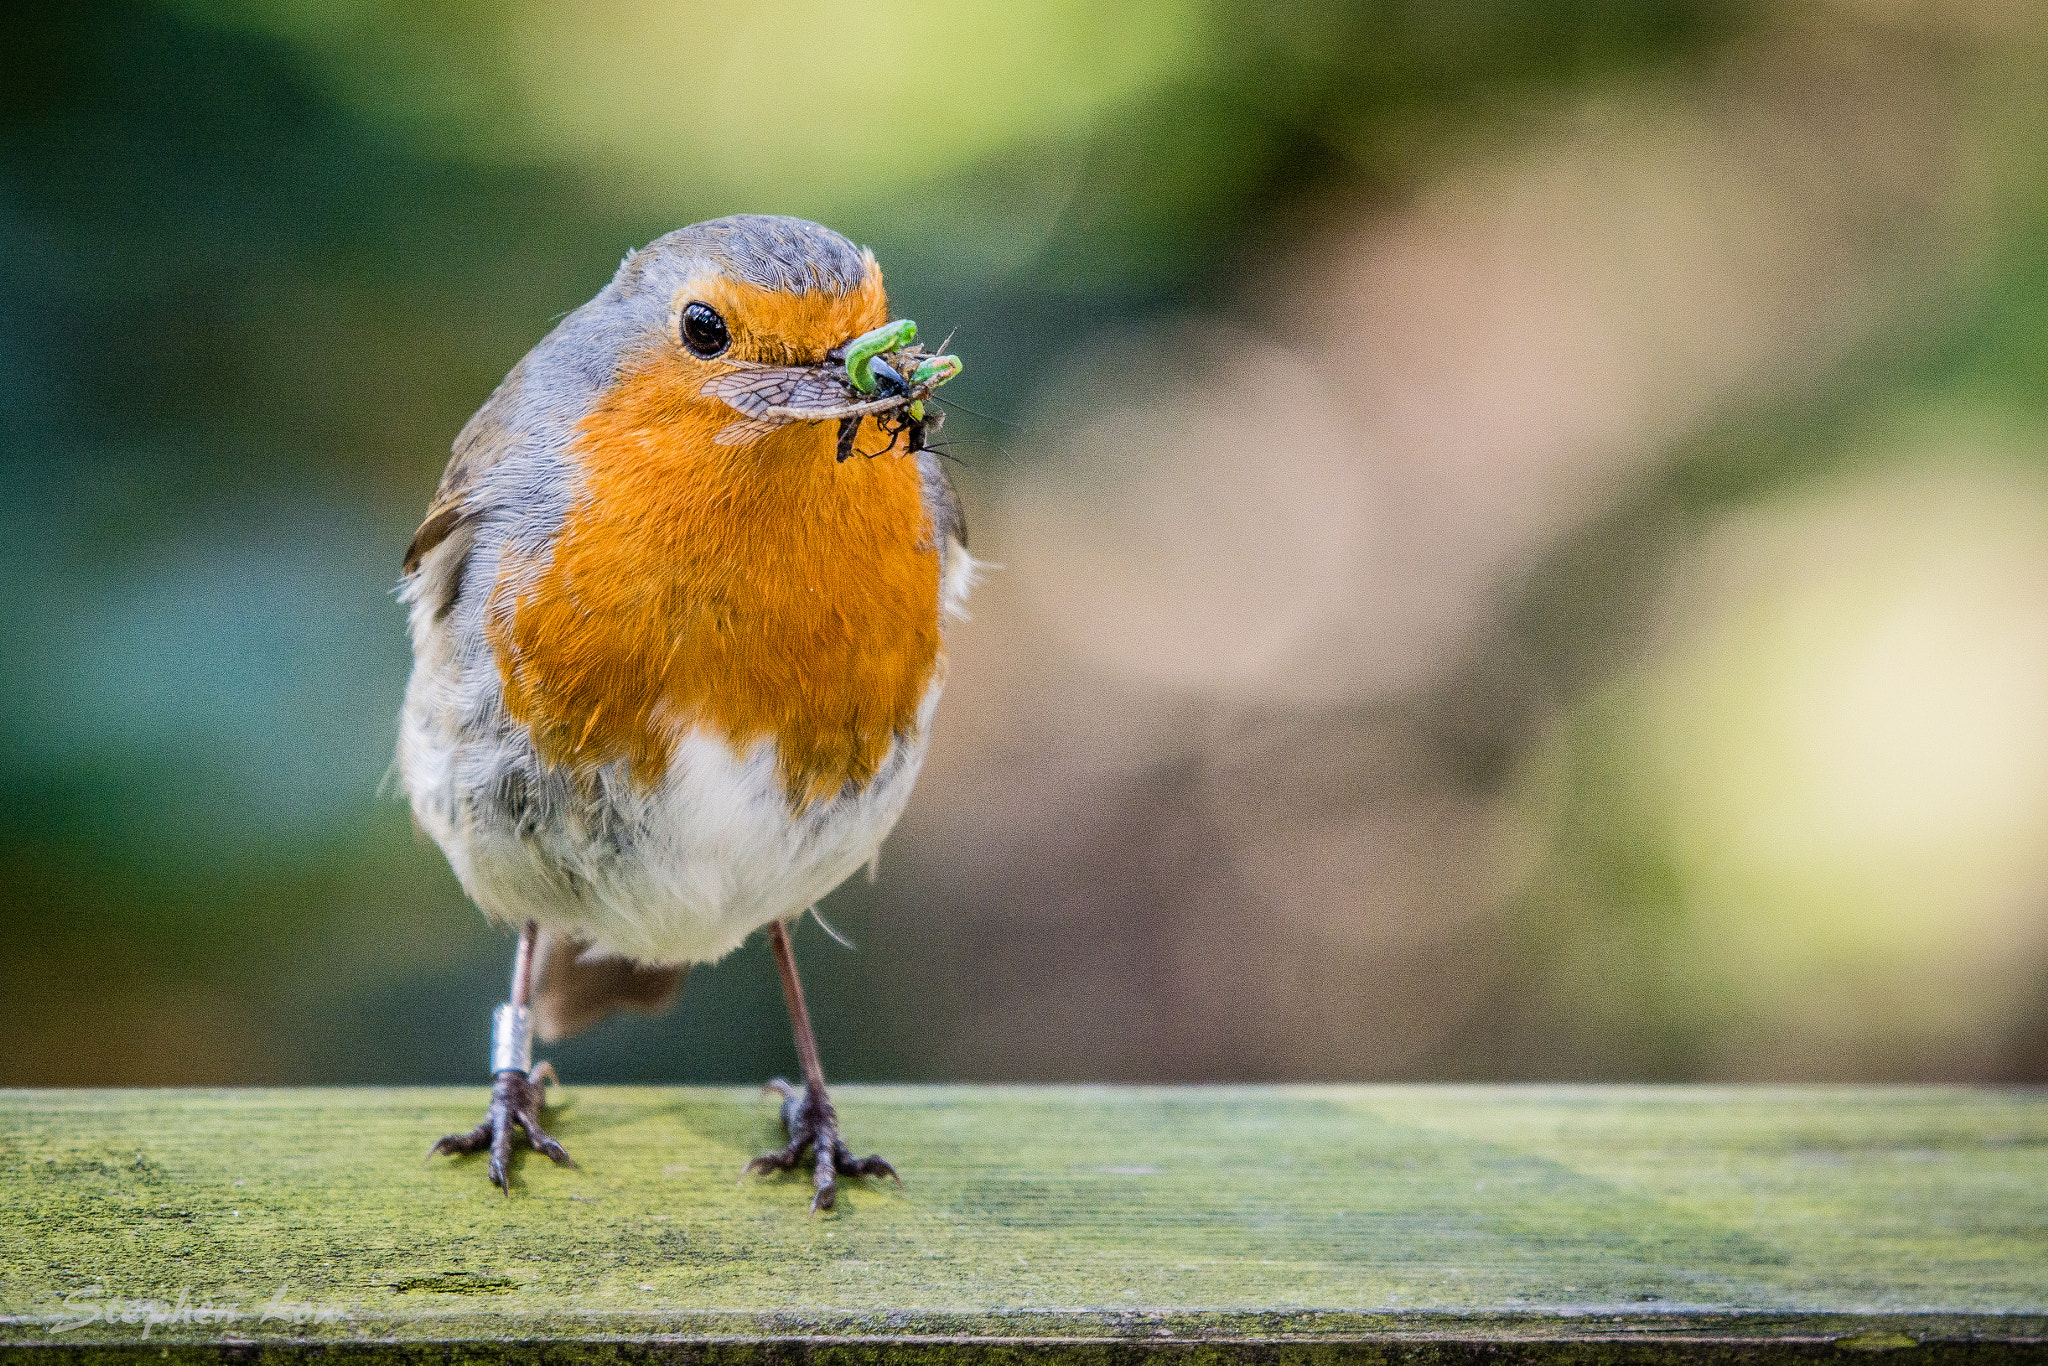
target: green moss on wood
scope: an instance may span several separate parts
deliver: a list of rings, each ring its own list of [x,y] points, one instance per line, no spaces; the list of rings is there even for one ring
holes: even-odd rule
[[[833,1364],[937,1354],[949,1361],[1176,1359],[1429,1362],[1491,1342],[1533,1360],[1734,1360],[1757,1351],[1900,1363],[2040,1349],[2048,1334],[2048,1095],[1926,1089],[1470,1088],[845,1088],[838,1098],[851,1141],[902,1166],[906,1187],[853,1183],[834,1217],[809,1218],[800,1182],[735,1180],[746,1157],[775,1141],[773,1106],[747,1090],[570,1088],[550,1124],[583,1165],[573,1172],[525,1158],[509,1201],[487,1186],[479,1163],[424,1159],[432,1138],[475,1121],[483,1087],[428,1090],[0,1093],[0,1347],[50,1362],[171,1360],[236,1341],[404,1362],[449,1361],[486,1344],[493,1358],[599,1362],[785,1354]]]

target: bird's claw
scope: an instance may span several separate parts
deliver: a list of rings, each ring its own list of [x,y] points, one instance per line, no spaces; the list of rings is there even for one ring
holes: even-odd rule
[[[512,1068],[496,1074],[485,1120],[469,1132],[446,1135],[434,1144],[429,1155],[469,1155],[487,1148],[490,1154],[489,1179],[509,1197],[510,1159],[515,1128],[525,1134],[529,1146],[559,1165],[576,1166],[564,1148],[542,1128],[538,1118],[545,1101],[545,1084],[556,1079],[551,1065],[544,1062],[527,1073]]]
[[[901,1185],[901,1178],[891,1165],[877,1154],[857,1159],[840,1138],[834,1108],[826,1091],[799,1090],[778,1077],[764,1087],[780,1095],[783,1127],[789,1141],[784,1148],[755,1157],[743,1169],[742,1176],[790,1171],[804,1163],[807,1150],[812,1156],[814,1194],[810,1206],[812,1214],[835,1207],[838,1176],[870,1177],[887,1176]]]

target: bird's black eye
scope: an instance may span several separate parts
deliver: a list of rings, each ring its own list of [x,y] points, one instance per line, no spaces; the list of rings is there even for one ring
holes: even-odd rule
[[[682,311],[679,329],[683,343],[697,356],[708,359],[722,353],[730,345],[730,335],[726,322],[714,308],[702,302],[691,302]]]

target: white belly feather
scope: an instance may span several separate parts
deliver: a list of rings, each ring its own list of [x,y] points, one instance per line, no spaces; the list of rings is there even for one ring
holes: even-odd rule
[[[607,953],[655,965],[716,960],[765,923],[804,911],[868,861],[896,822],[912,790],[925,748],[923,725],[917,738],[900,741],[868,786],[792,816],[771,742],[763,740],[741,759],[722,738],[694,731],[676,745],[661,783],[651,790],[637,790],[622,778],[601,784],[602,813],[576,809],[534,824],[480,810],[477,803],[414,799],[423,824],[447,853],[467,893],[489,913],[512,924],[531,919]],[[927,723],[941,689],[935,680],[920,710]],[[472,820],[434,818],[466,808],[477,814]],[[428,763],[446,772],[457,765]]]
[[[660,965],[716,960],[769,921],[803,912],[870,859],[903,811],[920,768],[945,675],[943,656],[919,707],[915,731],[897,739],[869,784],[793,814],[771,740],[739,756],[722,736],[695,729],[677,737],[662,779],[651,790],[634,784],[618,763],[579,776],[541,762],[522,727],[505,715],[494,661],[473,625],[435,617],[418,586],[412,589],[416,662],[401,721],[399,770],[417,821],[445,852],[465,890],[490,916],[513,925],[530,919],[609,954]],[[957,616],[975,564],[956,541],[942,585],[942,608]],[[465,547],[450,545],[422,565],[421,584],[453,570]]]

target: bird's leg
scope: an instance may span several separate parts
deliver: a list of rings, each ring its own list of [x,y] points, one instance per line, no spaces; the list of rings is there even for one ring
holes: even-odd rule
[[[782,1096],[781,1116],[788,1143],[783,1149],[755,1157],[742,1174],[789,1171],[803,1163],[807,1149],[813,1156],[813,1212],[832,1209],[836,1201],[837,1176],[887,1176],[901,1181],[892,1166],[878,1155],[856,1159],[840,1138],[836,1115],[828,1093],[785,922],[775,921],[770,924],[770,935],[797,1046],[804,1085],[801,1092],[779,1077],[768,1084]]]
[[[429,1154],[470,1154],[489,1148],[489,1179],[509,1196],[509,1168],[514,1128],[524,1132],[530,1146],[561,1165],[575,1165],[565,1150],[539,1124],[545,1084],[555,1078],[550,1064],[532,1065],[532,1024],[529,1006],[537,925],[530,921],[522,928],[515,953],[509,1001],[494,1014],[492,1066],[493,1086],[485,1120],[470,1132],[446,1135],[434,1145]]]

